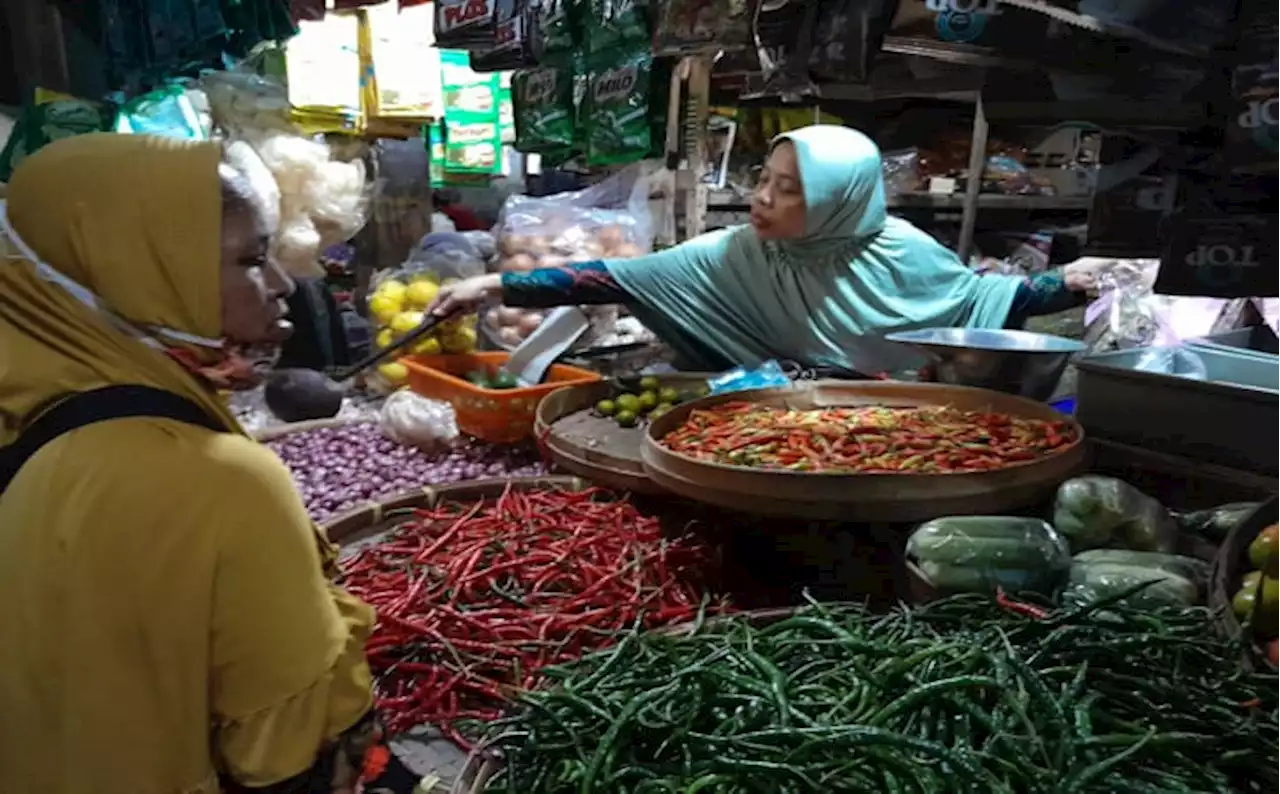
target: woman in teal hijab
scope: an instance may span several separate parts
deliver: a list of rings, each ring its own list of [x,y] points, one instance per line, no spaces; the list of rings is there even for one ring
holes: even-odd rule
[[[1033,283],[1016,276],[976,274],[925,232],[888,213],[879,150],[869,138],[850,128],[815,124],[776,138],[751,202],[751,225],[713,231],[670,249],[634,259],[584,263],[568,267],[481,276],[443,289],[432,310],[439,314],[471,309],[494,297],[511,306],[538,308],[569,304],[622,303],[678,353],[682,367],[713,370],[777,359],[824,370],[869,375],[918,365],[916,354],[882,338],[888,332],[931,327],[999,328],[1020,325],[1027,315],[1061,310],[1082,299],[1058,277]]]

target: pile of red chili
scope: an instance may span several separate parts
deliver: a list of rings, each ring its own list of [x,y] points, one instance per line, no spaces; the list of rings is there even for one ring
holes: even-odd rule
[[[790,410],[737,401],[692,412],[682,425],[665,436],[662,443],[672,451],[714,463],[759,468],[834,473],[886,474],[897,473],[962,473],[986,471],[1051,455],[1075,441],[1075,431],[1068,422],[1018,418],[1000,413],[965,411],[943,406],[904,408],[878,406]]]
[[[379,707],[392,733],[428,723],[466,747],[469,743],[457,730],[462,721],[495,719],[511,691],[536,685],[541,667],[570,660],[613,643],[619,631],[685,622],[697,616],[712,555],[692,539],[665,540],[657,518],[642,515],[629,501],[597,489],[574,492],[555,490],[523,492],[509,489],[499,498],[466,506],[446,505],[434,510],[418,510],[383,539],[342,561],[343,586],[375,607],[378,620],[367,649],[377,681]]]

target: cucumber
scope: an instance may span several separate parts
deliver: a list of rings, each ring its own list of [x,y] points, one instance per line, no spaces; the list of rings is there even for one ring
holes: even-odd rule
[[[1175,573],[1155,568],[1115,562],[1078,562],[1072,565],[1061,599],[1064,605],[1071,607],[1085,606],[1091,603],[1114,596],[1145,582],[1153,582],[1148,587],[1125,600],[1129,605],[1146,608],[1169,606],[1191,606],[1198,602],[1199,590],[1194,582]]]
[[[1176,575],[1195,584],[1198,590],[1203,591],[1209,578],[1210,564],[1202,560],[1187,556],[1154,552],[1132,551],[1121,549],[1095,549],[1078,553],[1073,559],[1073,565],[1088,565],[1102,563],[1129,565],[1156,570]]]
[[[1070,552],[1066,540],[1048,524],[1036,519],[999,516],[965,516],[935,519],[919,526],[906,543],[906,554],[938,590],[949,593],[962,592],[992,592],[998,587],[1011,591],[1029,590],[1048,594],[1061,585],[1071,565]]]

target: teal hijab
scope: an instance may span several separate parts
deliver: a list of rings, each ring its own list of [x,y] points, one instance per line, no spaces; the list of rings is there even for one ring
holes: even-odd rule
[[[806,204],[806,236],[786,241],[760,240],[748,225],[708,233],[668,250],[631,260],[609,260],[604,263],[619,285],[634,297],[638,316],[662,336],[682,337],[695,348],[722,361],[751,366],[770,359],[792,360],[806,366],[839,368],[869,374],[917,366],[924,362],[912,350],[882,339],[887,332],[932,327],[1001,328],[1006,321],[1020,282],[1017,277],[975,274],[950,251],[910,223],[888,215],[879,149],[871,140],[854,129],[816,124],[778,137],[795,145]]]

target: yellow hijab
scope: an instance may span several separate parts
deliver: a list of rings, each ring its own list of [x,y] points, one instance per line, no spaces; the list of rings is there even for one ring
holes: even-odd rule
[[[204,337],[219,337],[221,321],[219,259],[221,229],[220,150],[217,144],[102,133],[60,140],[27,157],[15,172],[7,192],[7,212],[14,230],[43,261],[98,295],[120,315],[133,323],[162,326]],[[232,429],[240,427],[222,400],[168,357],[121,332],[58,285],[44,280],[8,245],[0,262],[0,445],[8,445],[33,415],[66,394],[113,384],[135,384],[161,388],[191,399]],[[206,359],[210,351],[192,350]]]
[[[214,794],[220,772],[249,787],[263,787],[297,775],[312,764],[320,747],[354,725],[372,707],[371,676],[363,655],[373,611],[329,582],[321,569],[333,550],[316,532],[284,466],[270,451],[245,437],[220,397],[164,354],[133,338],[38,273],[0,239],[0,444],[8,444],[35,415],[69,393],[115,384],[148,385],[188,397],[237,434],[143,419],[101,423],[55,440],[0,497],[0,718],[0,792],[7,794]],[[220,276],[221,198],[217,145],[99,133],[55,142],[23,161],[8,188],[7,215],[18,236],[46,264],[90,290],[130,322],[212,338],[221,336]],[[190,348],[206,364],[217,360],[219,352]]]

